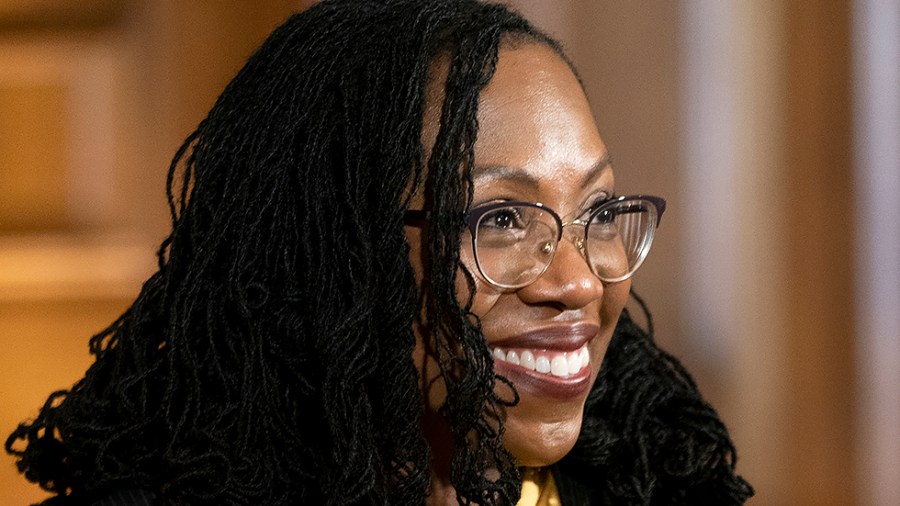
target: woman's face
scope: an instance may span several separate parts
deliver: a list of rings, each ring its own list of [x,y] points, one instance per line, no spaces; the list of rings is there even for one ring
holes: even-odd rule
[[[583,355],[585,349],[590,362],[575,373],[543,372],[505,360],[495,357],[495,372],[511,380],[520,395],[520,403],[505,410],[505,446],[523,466],[544,466],[559,460],[572,448],[580,431],[584,402],[596,378],[615,326],[630,290],[629,281],[605,284],[596,277],[571,239],[575,234],[567,228],[550,265],[536,281],[519,289],[501,289],[484,280],[474,262],[469,232],[463,238],[462,259],[476,282],[472,311],[480,317],[488,348],[525,357],[527,352],[538,362]],[[504,201],[538,202],[556,211],[565,223],[577,218],[595,203],[614,195],[613,170],[581,87],[565,62],[552,50],[540,44],[528,43],[501,50],[494,78],[481,94],[478,117],[480,126],[475,151],[473,207]],[[447,393],[437,377],[437,368],[417,330],[418,342],[414,358],[420,372],[429,410],[437,410]],[[423,140],[430,147],[436,134],[441,91],[433,88],[425,117]],[[423,235],[419,228],[407,227],[413,266],[421,280]],[[468,298],[468,289],[463,276],[459,276],[460,301]],[[510,399],[508,388],[498,382],[498,394]],[[421,208],[421,200],[414,200],[411,209]]]

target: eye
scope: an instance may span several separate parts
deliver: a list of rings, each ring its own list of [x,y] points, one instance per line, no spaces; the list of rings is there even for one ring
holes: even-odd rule
[[[590,237],[595,243],[613,240],[618,234],[618,228],[617,219],[619,215],[619,209],[617,205],[606,205],[611,201],[608,197],[595,202],[589,211],[588,233]]]
[[[614,223],[617,214],[615,209],[605,209],[599,212],[593,212],[596,213],[592,215],[591,223],[596,224],[610,224]]]
[[[487,213],[481,220],[480,228],[482,227],[501,230],[506,230],[524,227],[522,212],[518,208],[512,207],[505,207]]]
[[[617,215],[615,207],[609,207],[598,212],[598,210],[611,200],[611,197],[604,196],[594,201],[589,208],[586,214],[590,219],[591,223],[600,224],[613,224]]]

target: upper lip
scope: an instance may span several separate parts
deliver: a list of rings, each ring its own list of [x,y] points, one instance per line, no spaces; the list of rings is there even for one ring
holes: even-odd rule
[[[544,327],[490,342],[490,347],[514,348],[550,349],[560,351],[573,351],[578,349],[598,334],[600,328],[597,324],[583,322],[569,325],[559,325]]]

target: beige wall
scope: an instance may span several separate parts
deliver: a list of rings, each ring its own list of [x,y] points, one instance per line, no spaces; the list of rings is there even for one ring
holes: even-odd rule
[[[887,0],[857,0],[853,7],[854,138],[856,169],[856,252],[857,336],[856,412],[858,443],[857,447],[858,487],[861,504],[900,504],[900,310],[900,200],[900,58],[900,3]]]

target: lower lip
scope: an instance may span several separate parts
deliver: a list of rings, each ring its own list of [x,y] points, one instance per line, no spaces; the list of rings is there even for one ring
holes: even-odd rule
[[[568,400],[586,395],[589,391],[591,386],[591,365],[584,366],[577,374],[564,377],[559,377],[530,370],[520,366],[495,359],[495,372],[509,379],[520,394],[524,391],[534,395],[555,399]]]

